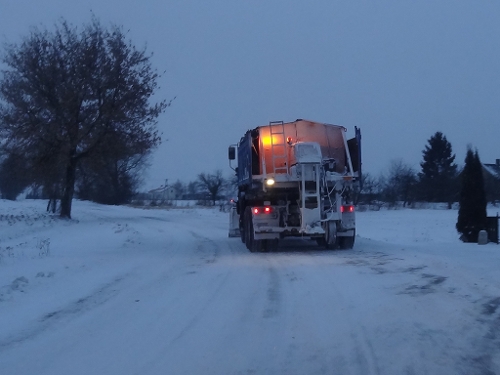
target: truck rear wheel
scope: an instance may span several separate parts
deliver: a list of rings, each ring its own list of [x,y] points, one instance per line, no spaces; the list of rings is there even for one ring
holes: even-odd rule
[[[263,245],[264,245],[263,240],[256,240],[254,237],[254,232],[252,220],[250,220],[250,252],[259,252],[263,251],[264,247]]]
[[[242,227],[244,228],[243,232],[244,242],[248,250],[249,249],[250,251],[250,232],[249,223],[251,220],[251,215],[250,208],[246,207],[244,214],[243,223]]]
[[[328,221],[330,222],[327,222],[324,229],[325,229],[325,235],[323,238],[319,238],[318,237],[317,242],[320,246],[324,246],[327,249],[334,249],[338,247],[339,243],[339,238],[337,235],[337,223],[333,221]]]
[[[245,228],[244,223],[245,223],[244,219],[240,216],[239,228],[240,232],[240,236],[242,243],[245,243]]]
[[[254,239],[253,217],[252,219],[251,207],[247,207],[245,211],[244,224],[245,232],[244,237],[245,235],[245,243],[247,248],[251,252],[258,252],[262,251],[263,247],[263,241]]]

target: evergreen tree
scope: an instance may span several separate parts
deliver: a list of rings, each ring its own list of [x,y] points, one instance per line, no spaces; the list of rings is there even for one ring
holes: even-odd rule
[[[26,159],[22,155],[12,154],[8,154],[0,163],[0,194],[1,198],[11,200],[16,200],[17,196],[29,185],[30,181],[28,164]]]
[[[461,235],[460,239],[465,242],[476,242],[477,240],[479,231],[486,228],[486,204],[487,206],[482,170],[482,166],[477,151],[473,152],[469,147],[465,160],[465,165],[461,177],[461,188],[459,201],[460,205],[456,227],[457,230]]]
[[[452,203],[456,198],[458,188],[457,183],[457,166],[454,162],[455,156],[452,152],[452,148],[451,144],[441,132],[436,132],[429,140],[423,151],[423,162],[420,164],[423,171],[419,174],[420,180],[420,185],[421,199],[431,202],[448,202],[450,208]]]

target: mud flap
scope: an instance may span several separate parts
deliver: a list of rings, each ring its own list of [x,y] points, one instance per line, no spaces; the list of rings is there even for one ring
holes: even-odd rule
[[[239,222],[239,216],[237,212],[236,207],[231,207],[229,219],[229,230],[228,237],[240,237]]]

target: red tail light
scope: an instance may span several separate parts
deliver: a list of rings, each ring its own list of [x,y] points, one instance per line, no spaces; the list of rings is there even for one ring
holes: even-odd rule
[[[354,212],[354,206],[352,205],[349,205],[345,206],[341,206],[341,213],[347,212],[345,213],[350,213]]]
[[[254,207],[252,210],[255,215],[261,214],[261,213],[265,214],[269,214],[273,212],[273,210],[271,206],[266,206],[264,207]]]

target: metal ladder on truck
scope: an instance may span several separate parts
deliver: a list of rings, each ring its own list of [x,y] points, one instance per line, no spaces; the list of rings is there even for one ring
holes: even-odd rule
[[[321,201],[320,203],[321,195],[320,178],[322,165],[314,163],[307,164],[300,164],[301,170],[300,193],[301,228],[302,233],[306,232],[308,228],[310,228],[316,225],[320,225],[321,218]],[[312,176],[314,179],[307,179],[307,176]]]
[[[287,174],[289,171],[288,158],[286,146],[284,121],[275,121],[269,123],[271,142],[272,165],[272,169],[274,174]]]

